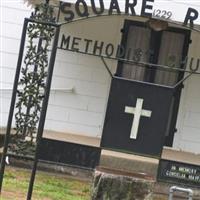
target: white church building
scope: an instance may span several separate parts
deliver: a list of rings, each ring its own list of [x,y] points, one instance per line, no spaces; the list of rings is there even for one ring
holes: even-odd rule
[[[107,15],[67,24],[62,26],[59,41],[54,69],[52,84],[43,137],[48,139],[100,148],[102,141],[102,134],[112,127],[104,125],[109,121],[110,112],[115,116],[115,111],[109,109],[115,96],[115,86],[109,73],[124,80],[133,80],[139,83],[146,83],[167,88],[178,85],[179,89],[173,95],[172,102],[167,110],[162,106],[162,102],[154,107],[161,112],[169,112],[166,124],[164,147],[160,157],[165,159],[193,165],[200,166],[200,53],[200,32],[189,29],[177,23],[168,22],[166,29],[161,31],[153,30],[147,26],[149,18],[137,16],[119,15]],[[19,0],[3,1],[1,3],[1,30],[0,34],[1,42],[0,85],[0,122],[1,134],[5,133],[7,123],[16,65],[18,56],[23,20],[31,15],[31,7]],[[140,137],[140,123],[148,123],[154,113],[144,98],[138,97],[133,103],[124,105],[124,115],[115,118],[126,117],[119,121],[119,124],[128,117],[136,116],[136,111],[139,105],[141,115],[138,119],[138,124],[132,126],[132,131],[136,133],[135,138]],[[111,59],[115,54],[120,44],[131,51],[134,55],[138,55],[136,50],[140,50],[139,54],[141,62],[163,66],[170,65],[185,66],[184,70],[173,71],[156,68],[141,67],[136,64],[126,63],[121,60]],[[155,3],[154,15],[164,14],[173,21],[183,22],[188,7],[193,7],[200,11],[200,5],[187,5],[174,0],[171,5],[167,0],[158,7]],[[109,145],[102,146],[102,154],[109,154],[116,157],[120,156],[135,159],[141,154],[136,152],[135,156],[125,151],[119,151],[120,147],[105,148]],[[65,13],[61,12],[59,22],[65,21]],[[150,162],[154,162],[155,156],[145,159]],[[177,8],[182,9],[183,16],[179,16]],[[154,125],[153,130],[163,122],[158,121]],[[114,144],[116,137],[109,136]],[[106,55],[104,58],[92,54]],[[119,1],[120,6],[126,1]],[[187,57],[187,60],[183,64],[183,59]],[[13,129],[16,124],[13,119]],[[116,120],[113,125],[119,125]],[[151,1],[145,4],[152,5]],[[156,136],[151,140],[156,141]],[[89,12],[92,8],[88,6]],[[146,8],[148,12],[152,9]],[[141,5],[135,8],[140,9]],[[106,6],[108,1],[104,1]],[[191,76],[187,75],[192,72]],[[153,96],[152,92],[149,96]]]

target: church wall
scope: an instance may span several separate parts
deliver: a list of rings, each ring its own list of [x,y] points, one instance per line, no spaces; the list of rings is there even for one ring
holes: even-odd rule
[[[177,125],[178,132],[176,133],[174,141],[174,147],[185,151],[200,153],[200,98],[200,75],[192,75],[191,77],[187,79],[184,83],[184,88],[182,92],[178,118]],[[200,58],[199,47],[200,49],[200,34],[196,32],[192,32],[191,38],[192,42],[189,49],[188,57]],[[195,58],[193,67],[195,68],[197,61]],[[187,67],[188,71],[189,69],[189,64]],[[200,72],[200,68],[199,66],[198,72]]]
[[[100,58],[92,56],[69,52],[62,50],[58,50],[57,53],[50,98],[45,129],[59,132],[77,134],[94,137],[101,137],[108,96],[111,78],[109,76]],[[3,12],[0,35],[2,43],[1,55],[2,59],[1,66],[0,89],[1,113],[0,117],[1,127],[5,127],[6,125],[9,109],[12,86],[14,78],[23,20],[25,17],[30,15],[30,8],[28,8],[20,1],[13,4],[4,1],[1,8]],[[176,133],[173,147],[185,151],[200,153],[200,108],[199,104],[200,100],[200,93],[199,91],[200,79],[198,75],[194,75],[185,82],[185,87],[182,93],[177,125],[178,132]],[[108,43],[119,44],[121,36],[119,31],[123,26],[124,17],[110,17],[99,18],[67,25],[62,28],[61,33],[77,37],[103,41]],[[199,53],[200,40],[199,36],[193,34],[193,43],[189,55],[200,57]],[[117,62],[107,60],[108,65],[115,73]],[[74,87],[74,91],[70,90]]]

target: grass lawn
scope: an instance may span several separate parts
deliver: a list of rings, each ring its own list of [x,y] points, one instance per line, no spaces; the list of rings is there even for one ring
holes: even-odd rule
[[[35,200],[90,200],[90,193],[91,183],[86,181],[79,181],[64,175],[60,175],[42,172],[38,171],[37,174],[35,183],[34,187],[34,191],[32,199]],[[28,170],[16,168],[8,167],[6,169],[4,181],[3,190],[0,200],[26,200],[26,196],[30,175],[30,171]]]

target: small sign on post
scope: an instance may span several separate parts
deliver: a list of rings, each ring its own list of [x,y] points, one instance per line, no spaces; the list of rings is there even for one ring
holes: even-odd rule
[[[178,183],[183,185],[195,187],[199,188],[200,186],[200,166],[196,165],[183,163],[174,161],[161,159],[159,164],[158,175],[158,180],[168,182],[174,183]]]

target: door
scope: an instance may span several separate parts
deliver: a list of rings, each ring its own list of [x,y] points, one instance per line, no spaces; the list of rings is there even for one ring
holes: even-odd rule
[[[169,86],[173,86],[183,78],[184,74],[183,72],[160,68],[159,66],[143,65],[137,64],[137,62],[144,63],[149,63],[168,66],[172,68],[184,68],[184,63],[182,62],[187,55],[190,41],[190,31],[185,29],[179,28],[170,27],[166,30],[157,32],[149,28],[145,23],[127,20],[126,19],[123,30],[122,41],[122,46],[124,46],[126,50],[125,58],[129,60],[135,61],[135,64],[120,61],[118,65],[116,76],[127,78],[144,82],[148,82],[161,85]],[[168,124],[167,129],[165,135],[166,136],[165,143],[166,146],[173,146],[173,141],[174,135],[176,131],[176,124],[181,92],[183,85],[180,85],[175,91],[173,97],[170,108],[170,116],[168,120]]]

